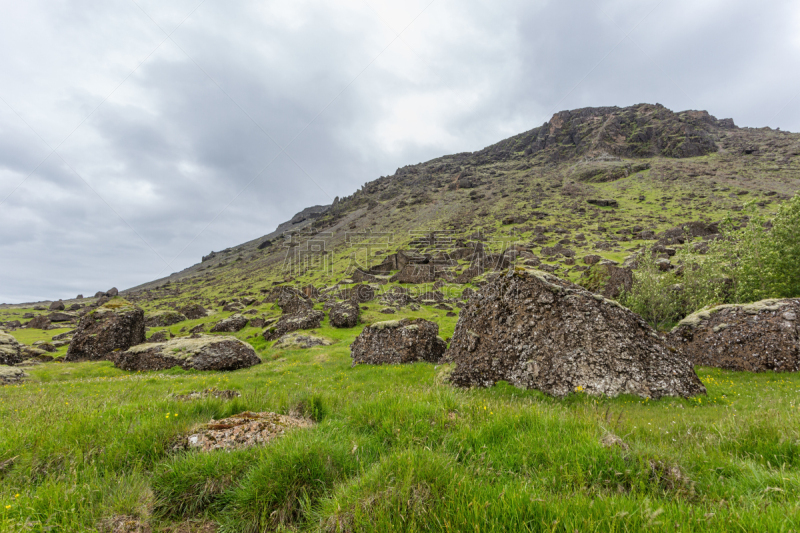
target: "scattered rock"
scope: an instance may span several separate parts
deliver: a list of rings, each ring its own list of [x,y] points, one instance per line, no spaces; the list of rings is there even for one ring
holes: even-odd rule
[[[156,332],[149,338],[148,338],[146,342],[150,343],[165,342],[169,340],[169,332],[166,330],[163,330]]]
[[[227,400],[242,396],[240,392],[233,390],[226,390],[206,389],[202,391],[194,391],[186,394],[172,395],[171,398],[180,401],[189,401],[210,398],[208,397]]]
[[[211,328],[210,332],[226,332],[230,333],[239,331],[248,325],[248,319],[240,314],[235,314],[218,322]]]
[[[391,307],[384,307],[386,308],[382,308],[379,312],[383,314],[395,314],[397,310]]]
[[[248,344],[230,336],[195,336],[190,337],[180,337],[161,343],[139,345],[118,354],[114,365],[124,370],[135,371],[163,370],[178,366],[184,369],[207,370],[233,370],[250,367],[261,363],[260,359],[253,348]]]
[[[520,388],[536,389],[559,398],[578,390],[594,395],[634,394],[641,397],[690,396],[705,393],[705,389],[695,373],[689,360],[681,354],[669,350],[657,333],[638,316],[616,303],[547,273],[517,268],[483,287],[461,312],[446,358],[458,364],[450,378],[455,385],[488,387],[503,379]]]
[[[281,349],[305,349],[317,346],[328,346],[332,344],[330,340],[323,337],[295,332],[286,334],[277,339],[272,348]]]
[[[49,306],[49,310],[52,311],[64,311],[65,309],[65,304],[60,300],[55,302],[54,302]]]
[[[435,265],[431,264],[425,264],[409,263],[402,268],[402,270],[390,278],[390,282],[407,283],[411,284],[430,283],[434,282],[436,277]]]
[[[0,385],[7,385],[20,383],[29,376],[21,369],[0,364]]]
[[[283,315],[276,324],[267,328],[263,333],[265,340],[270,341],[274,340],[290,332],[300,330],[319,328],[324,317],[323,311],[318,311],[311,309],[307,309],[305,314],[293,315]]]
[[[743,305],[725,305],[697,312],[682,320],[670,333],[669,338],[675,345],[683,350],[694,364],[740,371],[760,372],[769,370],[779,372],[795,372],[800,370],[800,299],[771,299]]]
[[[602,260],[602,257],[598,255],[594,255],[590,254],[585,256],[584,255],[583,262],[588,265],[592,265],[596,264]]]
[[[115,299],[89,313],[82,317],[69,346],[64,360],[68,362],[91,360],[113,360],[118,352],[146,341],[143,310],[122,299]]]
[[[615,207],[615,208],[619,206],[617,201],[612,199],[588,199],[587,203],[601,207]]]
[[[438,335],[439,328],[437,324],[423,319],[404,319],[392,321],[380,322],[367,326],[351,345],[351,356],[354,364],[398,364],[425,361],[435,363],[439,362],[446,349],[446,344]]]
[[[15,365],[20,363],[23,361],[22,346],[14,337],[1,331],[0,332],[0,365],[9,366]]]
[[[208,311],[201,305],[196,303],[194,304],[190,304],[180,309],[180,313],[184,315],[188,320],[194,320],[204,318],[208,315]]]
[[[50,322],[56,322],[54,323],[62,322],[66,322],[74,320],[78,318],[77,316],[69,313],[63,312],[54,312],[47,315]]]
[[[118,296],[119,292],[117,288],[113,287],[105,293],[105,296],[112,298]]]
[[[167,327],[183,321],[187,320],[187,316],[175,310],[168,310],[164,311],[160,311],[153,313],[148,313],[145,318],[145,325],[148,327]]]
[[[338,328],[350,328],[355,327],[358,323],[360,314],[360,310],[358,305],[352,302],[342,302],[334,305],[329,312],[329,321],[332,326]]]
[[[286,434],[287,431],[298,428],[309,428],[313,426],[312,422],[306,419],[268,412],[244,412],[218,421],[213,419],[208,423],[198,429],[175,446],[175,450],[188,449],[198,449],[202,451],[243,449],[267,443]]]
[[[36,329],[41,329],[43,330],[48,329],[51,323],[50,319],[45,315],[40,315],[35,317],[26,324],[27,328]]]

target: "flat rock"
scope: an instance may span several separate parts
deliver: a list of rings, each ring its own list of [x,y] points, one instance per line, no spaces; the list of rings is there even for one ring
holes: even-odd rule
[[[207,370],[233,370],[250,367],[261,363],[261,360],[250,345],[233,337],[227,336],[194,336],[190,337],[179,337],[163,343],[149,343],[136,346],[118,354],[114,365],[124,370],[135,371],[162,370],[178,366],[184,369]]]
[[[446,359],[457,364],[450,377],[455,385],[488,387],[502,380],[521,388],[536,389],[559,398],[578,390],[594,395],[632,394],[642,397],[682,396],[686,397],[705,393],[705,389],[695,373],[691,362],[681,353],[670,350],[656,332],[636,314],[614,302],[545,272],[516,268],[483,287],[461,312]]]
[[[684,351],[694,364],[740,371],[760,372],[769,370],[779,372],[800,372],[800,299],[771,299],[743,305],[725,305],[699,311],[681,321],[670,333],[669,339]]]
[[[304,334],[297,332],[282,335],[273,345],[273,348],[280,349],[305,349],[317,346],[328,346],[332,344],[332,341],[324,337],[308,334]]]
[[[289,431],[296,429],[309,428],[314,425],[311,421],[301,418],[269,412],[245,412],[220,420],[212,420],[208,423],[198,428],[175,446],[175,450],[186,449],[196,449],[203,451],[243,449],[266,444],[275,439],[283,436]]]
[[[351,356],[354,364],[398,364],[418,362],[424,362],[439,363],[446,349],[446,343],[438,335],[439,328],[437,324],[423,319],[402,319],[375,323],[367,326],[351,345]]]
[[[68,362],[92,360],[113,360],[118,352],[146,341],[143,310],[122,299],[114,299],[82,317],[70,343],[64,360]]]

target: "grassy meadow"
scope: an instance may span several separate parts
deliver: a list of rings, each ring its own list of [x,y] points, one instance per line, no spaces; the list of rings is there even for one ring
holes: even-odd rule
[[[110,362],[52,363],[29,368],[29,382],[0,388],[0,531],[104,531],[112,516],[131,516],[157,531],[189,532],[336,531],[800,531],[800,375],[745,374],[698,367],[708,397],[646,401],[634,397],[596,398],[576,393],[562,400],[501,384],[490,389],[459,390],[447,384],[448,365],[350,366],[349,344],[363,326],[349,330],[331,329],[326,322],[315,332],[334,341],[334,345],[294,350],[275,350],[249,327],[236,335],[253,343],[264,364],[227,374],[179,371],[132,373],[117,370]],[[172,452],[174,442],[196,425],[246,410],[300,414],[316,421],[314,428],[294,431],[266,446],[231,452]],[[238,390],[240,398],[176,401],[171,395],[212,388]],[[457,319],[425,306],[419,312],[391,315],[435,318],[445,339],[451,335]],[[363,317],[368,322],[384,318],[373,302]]]

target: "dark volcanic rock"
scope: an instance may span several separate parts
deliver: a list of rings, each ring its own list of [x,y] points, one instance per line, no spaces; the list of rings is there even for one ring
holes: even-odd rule
[[[314,307],[312,301],[301,292],[291,287],[279,286],[272,290],[267,297],[266,301],[276,302],[284,314],[291,315],[295,315],[302,314]]]
[[[332,326],[338,328],[349,328],[354,327],[358,324],[360,312],[360,309],[357,303],[349,302],[342,302],[334,305],[329,312],[329,321]]]
[[[187,320],[187,316],[177,311],[171,310],[167,310],[165,311],[160,311],[146,315],[145,322],[147,327],[167,327],[183,321]]]
[[[54,312],[48,315],[48,319],[52,322],[65,322],[72,321],[78,317],[75,315],[63,312]]]
[[[28,328],[39,329],[46,329],[50,326],[51,322],[49,318],[45,315],[39,315],[29,321],[26,325]]]
[[[296,315],[284,315],[279,319],[277,323],[267,328],[263,333],[263,337],[268,341],[274,340],[290,332],[300,330],[319,328],[324,317],[323,311],[318,311],[311,309],[307,309],[304,313]]]
[[[239,314],[235,314],[218,322],[211,328],[210,332],[237,332],[246,327],[248,320],[247,318]]]
[[[61,301],[52,302],[48,309],[51,311],[64,311],[65,309],[65,304]]]
[[[104,295],[112,298],[116,296],[118,296],[119,292],[117,288],[116,287],[112,287],[110,290],[105,293],[106,294]]]
[[[633,274],[630,269],[619,267],[608,263],[594,264],[587,270],[583,272],[579,281],[580,285],[592,292],[601,294],[607,298],[614,299],[618,298],[623,291],[630,291],[633,284]]]
[[[682,320],[671,332],[669,338],[677,346],[682,348],[694,364],[741,371],[759,372],[768,370],[780,372],[800,371],[800,298],[799,299],[768,300],[742,305],[726,305],[698,312]]]
[[[124,370],[135,371],[162,370],[178,366],[184,369],[224,371],[250,367],[261,363],[260,359],[253,348],[248,344],[233,337],[225,336],[199,336],[197,337],[181,337],[162,343],[150,343],[137,346],[118,354],[114,365]]]
[[[23,359],[20,343],[12,336],[0,331],[0,365],[12,366],[21,363]]]
[[[539,271],[528,271],[519,268],[485,286],[461,312],[446,359],[458,364],[451,376],[452,383],[462,386],[490,386],[503,379],[520,388],[536,389],[559,398],[575,391],[598,395],[634,394],[642,397],[689,396],[705,393],[704,387],[694,372],[691,362],[681,354],[670,350],[652,328],[630,310],[559,278]]]
[[[351,345],[351,356],[354,364],[393,364],[410,363],[424,361],[435,363],[439,362],[446,349],[446,344],[438,335],[438,327],[436,323],[421,319],[404,319],[400,320],[380,322],[367,326]]]
[[[409,263],[402,268],[402,270],[390,278],[390,282],[408,283],[417,284],[435,282],[435,265],[431,264],[425,264]]]
[[[180,311],[186,318],[190,320],[194,320],[206,317],[208,313],[206,309],[201,305],[196,303],[194,304],[190,304],[180,309]]]
[[[166,330],[162,330],[153,334],[146,342],[150,343],[165,342],[169,340],[169,332]]]
[[[67,351],[64,361],[104,360],[103,359],[113,360],[117,352],[146,341],[144,314],[143,310],[127,302],[114,300],[82,317]]]

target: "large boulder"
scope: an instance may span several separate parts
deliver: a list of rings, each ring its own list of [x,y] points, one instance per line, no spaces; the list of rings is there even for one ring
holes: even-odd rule
[[[535,389],[560,398],[574,391],[584,391],[589,394],[614,396],[628,394],[652,398],[667,396],[687,397],[705,393],[705,389],[685,356],[670,349],[657,333],[636,314],[614,302],[547,273],[517,267],[482,288],[461,312],[446,359],[458,364],[451,376],[452,383],[462,386],[490,386],[503,379],[520,388]]]
[[[78,318],[78,316],[70,313],[62,312],[54,312],[47,315],[50,322],[67,322],[72,321]]]
[[[300,291],[292,287],[280,286],[272,290],[267,297],[266,301],[275,301],[281,309],[284,314],[289,315],[295,315],[304,314],[313,307],[312,301]]]
[[[208,315],[208,311],[200,304],[194,303],[195,304],[190,304],[180,309],[180,311],[186,318],[190,320],[194,320],[204,318]]]
[[[62,301],[58,301],[52,302],[48,309],[51,311],[64,311],[65,309],[65,305]]]
[[[114,299],[82,317],[67,351],[64,361],[112,360],[118,352],[146,341],[144,311],[123,299]]]
[[[350,328],[354,327],[358,324],[360,313],[360,309],[357,303],[348,301],[344,302],[336,303],[329,312],[329,321],[332,326],[338,328]]]
[[[623,291],[630,291],[633,284],[633,273],[631,269],[619,267],[610,263],[600,263],[592,266],[587,270],[583,272],[579,281],[581,286],[594,293],[598,293],[609,299],[617,299]]]
[[[674,345],[681,348],[694,364],[743,371],[759,372],[768,370],[780,372],[800,372],[800,299],[776,299],[741,305],[726,305],[699,311],[681,321],[672,331],[669,336]]]
[[[351,356],[354,364],[397,364],[419,362],[424,361],[438,364],[446,350],[446,343],[438,335],[438,324],[422,319],[403,319],[376,323],[367,326],[351,345]]]
[[[0,365],[12,366],[21,363],[23,359],[22,347],[18,341],[13,336],[0,331]]]
[[[166,310],[147,314],[145,318],[145,325],[148,327],[167,327],[183,321],[187,320],[187,316],[175,310]]]
[[[51,322],[49,318],[45,315],[40,315],[35,317],[26,324],[27,328],[34,329],[46,329],[50,326]]]
[[[211,328],[210,332],[226,332],[230,333],[237,332],[247,326],[249,319],[240,314],[235,314],[218,322]]]
[[[261,363],[261,360],[250,345],[233,337],[227,336],[194,336],[177,338],[161,343],[150,343],[136,346],[118,354],[114,365],[124,370],[135,371],[162,370],[178,366],[184,369],[223,371],[247,368]]]
[[[324,317],[324,312],[308,309],[304,312],[296,315],[282,315],[276,324],[270,326],[262,333],[265,340],[270,341],[274,340],[288,333],[295,331],[319,328]]]

